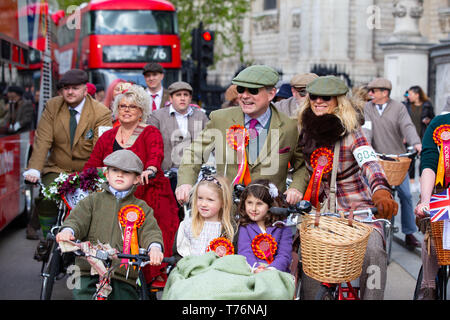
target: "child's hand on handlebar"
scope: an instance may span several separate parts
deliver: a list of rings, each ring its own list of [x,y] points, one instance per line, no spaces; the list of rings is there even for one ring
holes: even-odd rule
[[[62,241],[71,241],[75,240],[75,238],[71,231],[68,229],[64,229],[63,231],[59,232],[56,236],[56,240],[58,243]]]
[[[151,247],[150,251],[148,253],[150,260],[150,265],[155,266],[161,265],[162,261],[164,257],[163,253],[161,251],[158,247]]]

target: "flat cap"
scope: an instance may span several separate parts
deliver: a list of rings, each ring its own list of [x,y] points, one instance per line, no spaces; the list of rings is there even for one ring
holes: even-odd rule
[[[392,90],[392,84],[390,80],[383,78],[376,78],[369,83],[367,87],[369,89],[387,89]]]
[[[239,86],[250,88],[255,88],[268,87],[275,86],[279,79],[279,75],[277,71],[270,67],[265,65],[254,65],[247,68],[243,70],[232,80],[232,84],[235,84]]]
[[[88,77],[87,73],[83,70],[77,69],[72,69],[63,74],[59,82],[61,86],[68,85],[73,85],[86,84],[88,81]]]
[[[335,76],[323,76],[319,77],[308,84],[306,87],[307,92],[310,94],[325,96],[337,96],[346,94],[348,92],[348,88],[344,81],[339,78]]]
[[[7,92],[13,92],[21,96],[23,95],[24,91],[22,88],[23,87],[13,85],[8,87]]]
[[[158,63],[154,62],[149,62],[151,63],[146,64],[143,69],[143,74],[148,73],[146,72],[151,72],[164,73],[164,70],[162,66]]]
[[[275,96],[275,97],[288,98],[292,97],[291,85],[289,83],[285,83],[281,85],[281,86],[277,92]]]
[[[315,80],[319,76],[314,73],[306,73],[304,74],[297,74],[292,77],[290,83],[292,87],[302,88],[307,86],[311,81]]]
[[[171,84],[168,88],[169,94],[171,95],[176,92],[182,90],[186,90],[190,92],[192,95],[193,90],[190,84],[186,82],[180,81],[179,81]]]
[[[141,174],[143,170],[143,164],[139,157],[133,152],[129,150],[125,149],[121,149],[114,152],[108,155],[102,162],[108,167],[113,167],[128,172],[134,172],[138,174]]]

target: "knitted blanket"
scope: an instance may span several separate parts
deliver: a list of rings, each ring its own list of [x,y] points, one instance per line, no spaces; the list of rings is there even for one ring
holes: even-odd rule
[[[170,274],[163,293],[162,300],[288,300],[293,298],[294,294],[294,279],[291,274],[275,270],[269,270],[255,274],[251,272],[251,268],[246,261],[245,257],[240,255],[228,255],[220,258],[213,252],[209,252],[199,256],[188,256],[180,260]]]

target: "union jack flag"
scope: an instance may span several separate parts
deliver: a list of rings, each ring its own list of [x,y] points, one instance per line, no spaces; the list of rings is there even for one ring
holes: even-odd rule
[[[447,189],[443,192],[438,194],[434,194],[431,196],[430,203],[430,222],[434,222],[442,220],[447,220],[450,218],[449,214],[450,208],[450,204],[449,189]]]

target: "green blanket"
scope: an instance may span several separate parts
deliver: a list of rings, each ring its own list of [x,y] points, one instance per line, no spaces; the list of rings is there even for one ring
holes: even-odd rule
[[[292,299],[294,295],[294,279],[291,274],[275,270],[269,270],[255,274],[251,272],[251,270],[244,256],[236,255],[230,255],[220,258],[213,252],[208,252],[201,256],[189,256],[180,260],[170,274],[163,293],[162,299],[169,300],[285,300]]]

